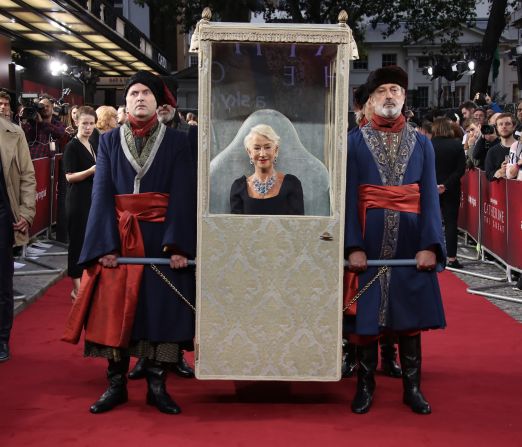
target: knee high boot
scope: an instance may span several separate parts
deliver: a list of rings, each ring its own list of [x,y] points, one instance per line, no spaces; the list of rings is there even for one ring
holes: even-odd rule
[[[171,371],[177,375],[184,378],[194,378],[195,376],[194,371],[189,365],[186,361],[183,352],[180,348],[177,363],[171,364]]]
[[[352,412],[359,414],[363,414],[368,412],[372,404],[373,396],[375,388],[375,371],[377,367],[378,357],[378,341],[374,341],[366,345],[356,347],[357,358],[358,362],[357,379],[357,390],[351,405]]]
[[[403,402],[411,408],[413,412],[420,414],[431,414],[431,408],[429,404],[425,399],[420,389],[422,356],[421,353],[421,336],[418,334],[414,336],[399,336],[399,351],[402,368],[403,390],[404,388],[403,398]]]
[[[357,366],[356,353],[356,345],[355,345],[347,340],[343,339],[343,346],[342,367],[341,372],[343,378],[350,377],[354,375]]]
[[[146,377],[146,368],[148,360],[147,358],[139,358],[134,367],[128,374],[128,378],[132,380],[137,380],[142,379]]]
[[[147,365],[146,374],[148,388],[147,395],[147,403],[154,406],[161,412],[169,414],[178,414],[181,412],[181,408],[174,402],[166,390],[167,365],[163,363],[155,361],[149,361]]]
[[[120,360],[121,361],[108,360],[107,378],[109,382],[109,386],[99,399],[90,408],[90,412],[95,414],[109,411],[118,405],[127,402],[128,398],[127,389],[127,374],[129,366],[129,357],[127,357]]]
[[[385,335],[380,338],[379,342],[381,354],[381,367],[384,374],[390,377],[396,378],[400,378],[402,375],[401,367],[397,364],[397,352],[394,344],[395,342],[394,337],[390,335]]]

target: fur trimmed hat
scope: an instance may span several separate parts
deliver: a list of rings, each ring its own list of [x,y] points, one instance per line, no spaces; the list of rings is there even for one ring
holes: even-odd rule
[[[370,73],[367,80],[367,85],[369,94],[373,93],[380,85],[387,84],[396,84],[402,87],[407,91],[408,85],[408,76],[406,72],[400,67],[395,65],[390,65],[378,69]]]
[[[165,104],[169,104],[174,107],[176,107],[176,102],[174,97],[161,78],[147,71],[142,70],[137,72],[128,79],[124,92],[124,97],[126,97],[129,89],[132,85],[139,83],[147,86],[153,94],[156,100],[158,106]]]
[[[353,94],[353,100],[354,106],[358,107],[359,109],[363,109],[362,108],[368,100],[369,96],[369,93],[367,84],[363,84],[358,87],[355,90]]]

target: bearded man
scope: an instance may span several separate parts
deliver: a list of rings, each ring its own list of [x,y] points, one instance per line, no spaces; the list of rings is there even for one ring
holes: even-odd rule
[[[92,202],[80,262],[88,267],[83,277],[79,295],[73,306],[64,337],[64,341],[77,342],[82,328],[85,324],[85,356],[107,357],[109,388],[90,408],[91,413],[106,412],[127,401],[127,375],[130,355],[146,360],[147,402],[167,414],[178,414],[181,410],[166,391],[165,381],[168,367],[180,359],[180,350],[191,346],[194,334],[194,313],[195,277],[193,268],[187,268],[187,258],[195,256],[196,240],[196,197],[195,182],[186,135],[158,122],[156,111],[158,104],[164,104],[167,93],[161,78],[141,70],[129,79],[125,91],[128,123],[101,135],[92,195]],[[170,266],[157,271],[150,266],[118,266],[119,255],[134,257],[170,257]]]
[[[393,334],[398,337],[403,385],[403,402],[416,413],[430,414],[431,408],[420,390],[421,356],[421,330],[442,328],[446,325],[436,270],[444,264],[445,256],[435,170],[434,151],[430,141],[407,124],[402,112],[408,80],[406,72],[396,65],[378,69],[370,75],[367,82],[373,114],[369,123],[349,135],[348,152],[346,232],[345,245],[350,272],[347,278],[348,292],[345,300],[350,340],[357,344],[358,372],[357,391],[351,406],[353,412],[360,414],[368,412],[373,399],[377,361],[378,337],[384,334]],[[368,259],[416,259],[417,266],[393,267],[383,270],[366,267]],[[368,286],[358,301],[352,303],[356,290]]]

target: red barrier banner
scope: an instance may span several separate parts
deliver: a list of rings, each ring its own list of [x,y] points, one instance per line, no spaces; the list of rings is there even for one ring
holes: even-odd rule
[[[464,225],[460,225],[461,220],[459,214],[459,226],[467,231],[470,236],[476,240],[478,240],[480,215],[480,171],[476,169],[467,171],[461,182],[463,191],[465,190],[464,203],[461,203],[461,208],[460,213],[464,207]]]
[[[482,235],[481,240],[483,247],[494,253],[502,259],[506,261],[508,257],[507,240],[507,207],[506,180],[502,179],[498,181],[489,182],[486,177],[485,173],[481,171],[481,195],[480,199],[481,211]]]
[[[60,171],[61,159],[63,158],[63,154],[55,154],[54,161],[54,177],[53,181],[54,185],[53,186],[54,196],[53,200],[52,219],[52,223],[56,223],[58,210],[58,203],[59,185],[59,181],[61,172]]]
[[[518,269],[522,269],[522,204],[522,182],[514,180],[507,180],[507,213],[508,217],[507,232],[508,258],[507,260],[508,264]]]
[[[34,165],[36,182],[36,212],[34,220],[30,230],[30,234],[31,236],[39,233],[50,225],[50,204],[51,186],[50,177],[51,159],[47,157],[32,160]]]

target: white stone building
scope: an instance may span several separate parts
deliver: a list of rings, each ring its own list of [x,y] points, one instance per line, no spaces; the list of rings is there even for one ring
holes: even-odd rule
[[[404,36],[404,27],[400,28],[390,36],[384,38],[381,33],[385,28],[384,24],[379,24],[375,30],[370,26],[366,29],[364,42],[361,46],[363,57],[351,63],[350,83],[353,90],[365,82],[370,72],[385,65],[397,64],[407,70],[409,76],[408,105],[416,108],[435,107],[450,107],[470,98],[470,87],[471,79],[470,75],[465,75],[459,80],[455,81],[454,89],[449,81],[441,77],[430,81],[423,73],[423,68],[433,63],[430,54],[440,55],[440,39],[436,40],[434,45],[427,41],[422,41],[407,45],[403,44]],[[515,102],[518,97],[518,84],[516,66],[510,65],[512,61],[508,51],[518,44],[518,28],[508,26],[502,35],[499,46],[500,64],[498,75],[494,81],[490,71],[489,93],[493,95],[498,94],[501,102]],[[466,26],[462,27],[463,34],[459,39],[462,59],[476,51],[481,44],[487,25],[487,19],[476,19],[476,27],[470,28]],[[350,105],[353,103],[350,96]]]

